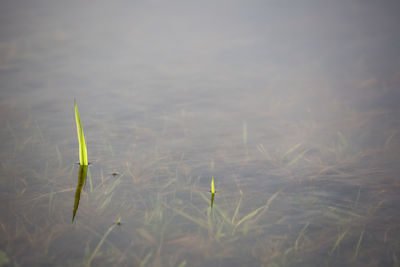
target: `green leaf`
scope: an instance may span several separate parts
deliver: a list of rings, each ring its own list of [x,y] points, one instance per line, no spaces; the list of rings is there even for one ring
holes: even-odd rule
[[[267,206],[265,205],[260,207],[248,214],[244,217],[235,225],[235,229],[244,222],[252,218],[253,217],[260,211]]]
[[[80,165],[86,166],[88,163],[87,151],[86,144],[82,127],[80,119],[80,117],[78,109],[76,102],[76,101],[74,98],[75,114],[77,130],[79,145],[79,153]]]

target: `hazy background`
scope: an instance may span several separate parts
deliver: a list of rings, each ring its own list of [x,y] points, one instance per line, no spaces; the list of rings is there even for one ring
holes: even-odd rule
[[[310,1],[115,1],[111,3],[107,1],[2,1],[0,30],[1,98],[29,94],[33,103],[39,98],[46,98],[46,92],[56,92],[57,99],[69,97],[68,102],[84,93],[87,102],[91,96],[103,95],[113,105],[113,90],[128,89],[139,93],[153,90],[155,101],[173,92],[176,96],[168,96],[171,105],[180,105],[179,95],[189,91],[195,95],[205,96],[212,101],[216,90],[223,99],[238,91],[259,95],[263,98],[280,97],[286,101],[293,95],[297,101],[324,102],[324,106],[338,97],[353,105],[366,107],[397,104],[400,75],[399,30],[400,19],[398,12],[400,5],[398,1],[338,1],[332,2]]]

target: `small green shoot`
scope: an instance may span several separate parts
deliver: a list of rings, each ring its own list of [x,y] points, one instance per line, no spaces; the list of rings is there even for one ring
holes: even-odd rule
[[[85,140],[83,131],[80,119],[80,117],[78,109],[75,98],[74,100],[75,111],[75,115],[77,130],[79,145],[79,153],[80,165],[85,166],[89,165],[88,164],[87,150]]]
[[[214,194],[215,194],[215,187],[214,182],[214,178],[212,175],[211,184],[211,193]]]

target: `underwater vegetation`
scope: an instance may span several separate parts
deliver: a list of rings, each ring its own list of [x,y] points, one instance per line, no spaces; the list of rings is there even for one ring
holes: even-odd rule
[[[106,149],[95,156],[102,157],[95,165],[79,165],[79,173],[74,166],[75,139],[66,136],[67,141],[53,144],[46,141],[46,132],[27,120],[19,125],[12,120],[7,128],[16,137],[10,154],[16,157],[27,155],[35,159],[37,150],[49,155],[44,165],[40,157],[29,166],[20,163],[16,169],[13,160],[7,159],[1,165],[3,193],[9,217],[0,218],[0,236],[6,246],[0,247],[0,256],[9,264],[28,266],[38,262],[43,265],[96,266],[203,266],[207,264],[221,266],[310,266],[315,263],[319,266],[398,266],[400,232],[398,226],[400,222],[397,209],[399,160],[400,136],[396,128],[383,134],[377,146],[358,146],[359,136],[369,137],[374,134],[367,131],[369,122],[381,117],[379,113],[366,116],[359,113],[352,121],[339,125],[324,124],[311,127],[303,122],[289,124],[290,130],[265,126],[264,131],[280,132],[289,139],[281,146],[249,138],[244,148],[239,121],[236,134],[216,140],[224,144],[211,152],[184,150],[192,137],[172,136],[167,129],[175,130],[176,124],[166,124],[166,135],[142,126],[133,126],[126,131],[116,130],[104,123],[104,131],[96,142]],[[213,201],[216,191],[215,177],[218,183],[217,201]],[[14,184],[11,195],[6,184]],[[181,130],[193,127],[182,123]],[[215,164],[210,171],[210,157]],[[113,136],[118,136],[118,143],[113,142]],[[354,122],[367,121],[364,126]],[[249,122],[247,130],[253,136]],[[82,126],[80,130],[85,148]]]

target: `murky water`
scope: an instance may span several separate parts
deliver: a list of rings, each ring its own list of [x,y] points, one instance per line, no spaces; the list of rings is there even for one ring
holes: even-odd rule
[[[397,2],[350,1],[341,3],[262,1],[211,1],[192,3],[185,1],[129,1],[105,2],[3,1],[0,13],[0,115],[1,119],[0,170],[0,266],[360,266],[398,266],[400,255],[400,213],[398,208],[400,185],[400,57],[398,51],[400,21]],[[86,138],[90,164],[87,170],[80,169],[73,103],[76,97]],[[216,192],[211,205],[211,176],[215,179]]]

